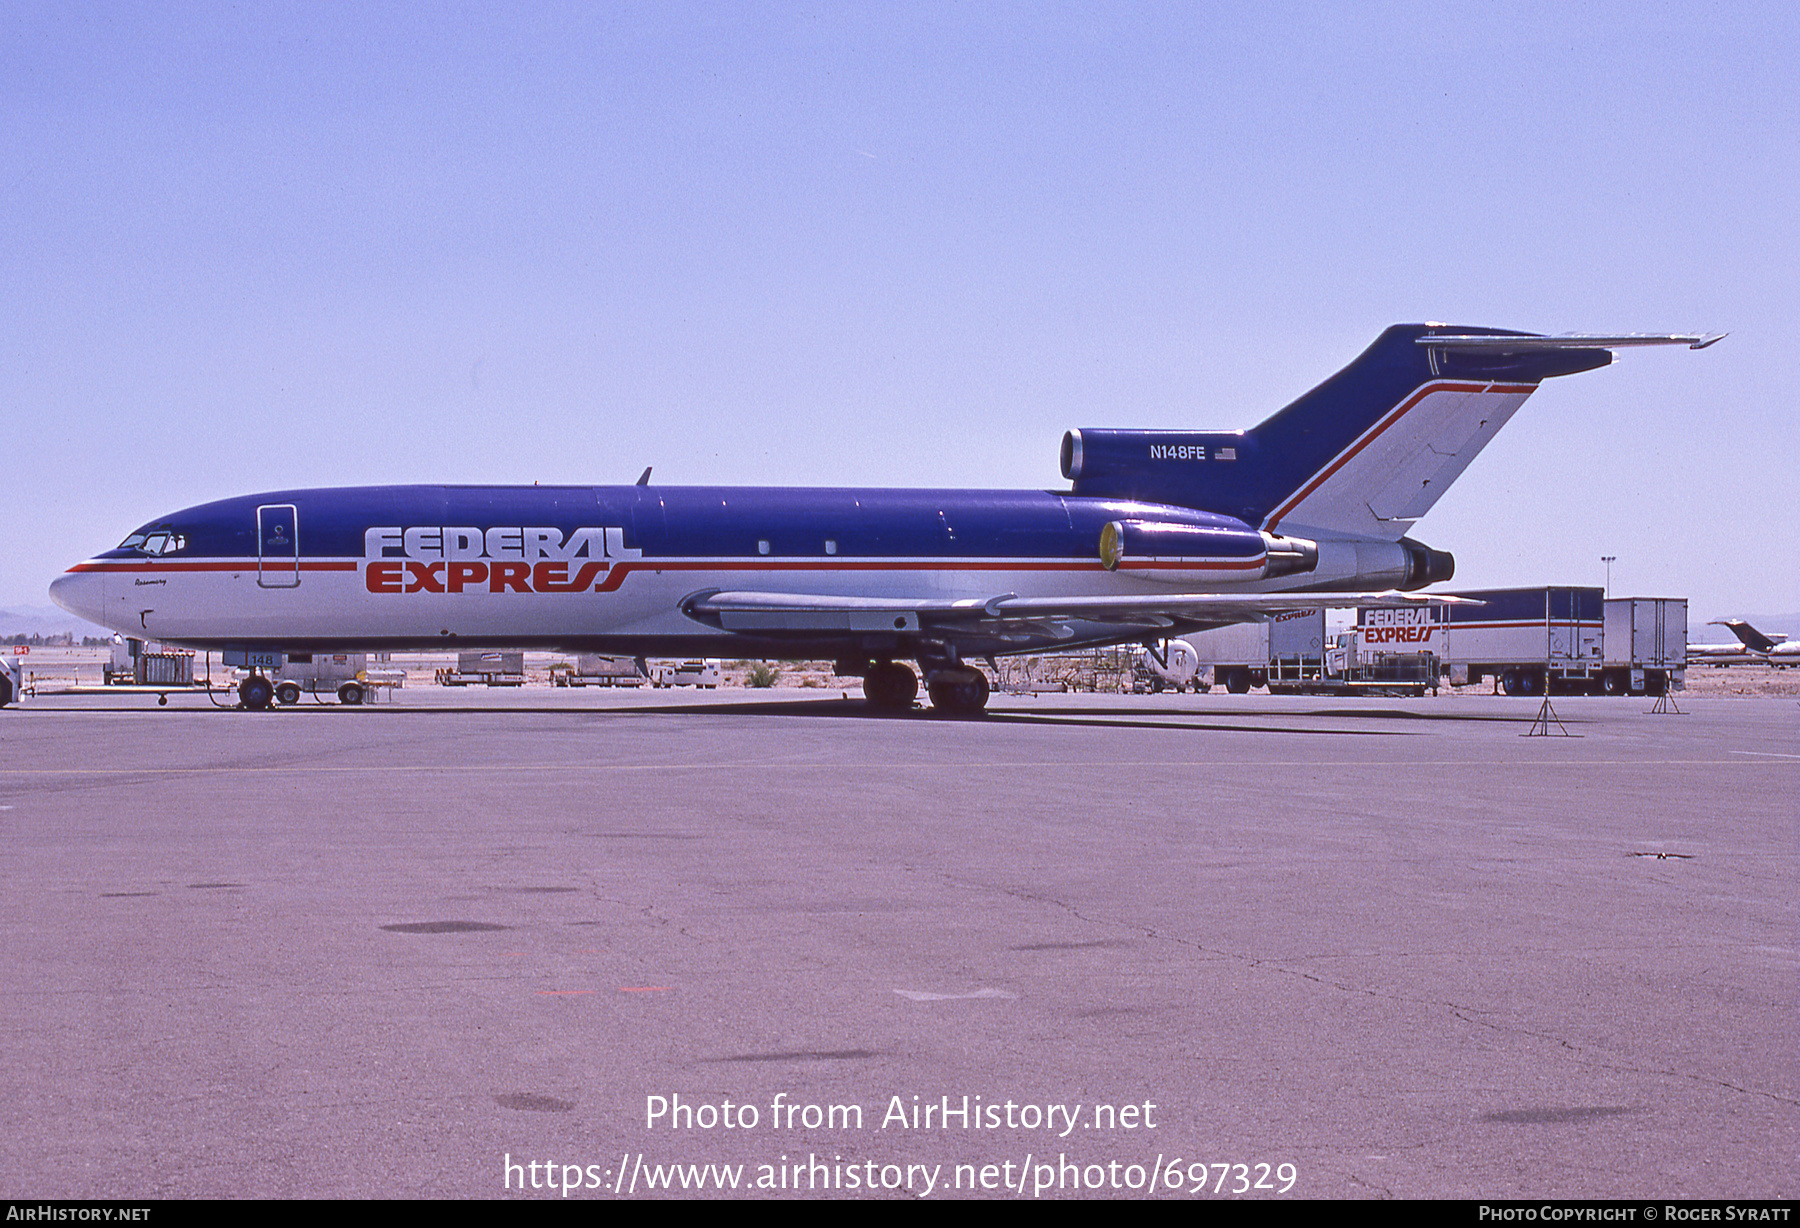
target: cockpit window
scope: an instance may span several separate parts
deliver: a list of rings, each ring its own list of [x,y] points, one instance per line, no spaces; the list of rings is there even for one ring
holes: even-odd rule
[[[164,527],[160,527],[151,530],[135,532],[129,536],[120,544],[119,549],[135,549],[147,555],[159,556],[180,551],[187,546],[186,535]]]

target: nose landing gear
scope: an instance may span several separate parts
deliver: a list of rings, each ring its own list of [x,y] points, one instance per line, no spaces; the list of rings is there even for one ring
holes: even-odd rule
[[[238,693],[240,702],[245,709],[251,711],[259,711],[269,708],[275,696],[275,689],[267,678],[259,674],[252,674],[239,684]]]

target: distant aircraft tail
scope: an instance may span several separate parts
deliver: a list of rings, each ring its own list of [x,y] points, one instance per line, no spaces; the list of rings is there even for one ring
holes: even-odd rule
[[[1082,430],[1064,436],[1063,470],[1078,494],[1140,499],[1224,512],[1269,532],[1324,530],[1399,540],[1462,472],[1543,379],[1608,365],[1615,347],[1682,342],[1699,349],[1719,339],[1712,335],[1541,336],[1487,328],[1412,324],[1391,326],[1352,364],[1251,430],[1190,432]]]
[[[1761,632],[1746,621],[1738,619],[1721,620],[1739,639],[1750,651],[1767,654],[1776,647],[1777,641]]]

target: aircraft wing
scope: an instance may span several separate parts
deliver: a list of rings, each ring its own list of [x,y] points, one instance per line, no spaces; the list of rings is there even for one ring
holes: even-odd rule
[[[689,616],[726,630],[751,633],[900,632],[975,630],[1007,624],[1033,625],[1054,639],[1071,639],[1076,632],[1066,625],[1073,622],[1115,624],[1125,630],[1163,631],[1178,626],[1212,626],[1254,621],[1295,610],[1368,606],[1407,607],[1481,603],[1454,597],[1393,592],[1255,594],[1194,594],[1046,597],[1022,597],[1008,592],[983,599],[906,599],[737,591],[703,590],[682,600],[681,609]]]

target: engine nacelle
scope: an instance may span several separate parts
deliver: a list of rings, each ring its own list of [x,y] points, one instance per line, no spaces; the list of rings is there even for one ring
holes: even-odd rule
[[[1108,521],[1101,532],[1097,551],[1104,567],[1127,575],[1173,583],[1239,583],[1312,571],[1318,563],[1318,545],[1309,540],[1260,532],[1243,523],[1208,525],[1139,520]]]
[[[1450,580],[1454,576],[1455,564],[1453,555],[1449,552],[1433,550],[1410,538],[1402,537],[1399,544],[1406,553],[1407,575],[1400,587],[1405,590],[1415,590],[1434,583]]]
[[[1063,476],[1078,485],[1098,483],[1110,486],[1143,476],[1149,471],[1196,474],[1211,464],[1237,462],[1240,448],[1247,442],[1243,432],[1094,429],[1088,428],[1066,431],[1061,447],[1060,463]]]

